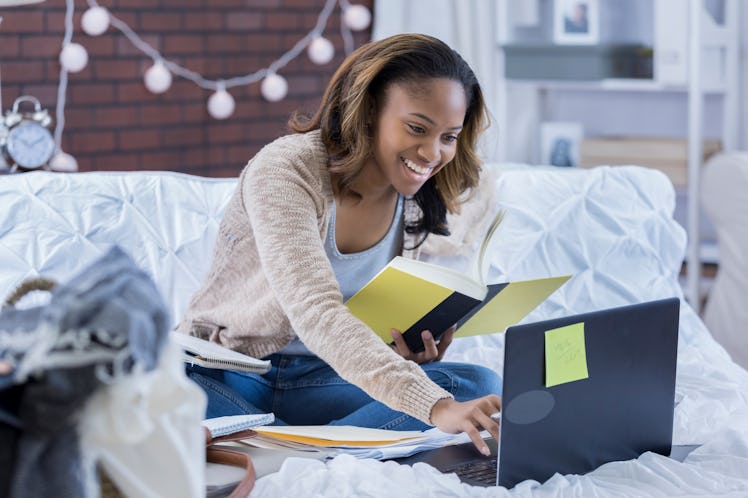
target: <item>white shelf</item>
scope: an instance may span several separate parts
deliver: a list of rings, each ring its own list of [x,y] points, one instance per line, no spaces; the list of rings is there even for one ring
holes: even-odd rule
[[[497,32],[500,75],[497,89],[499,139],[503,145],[503,159],[521,162],[526,154],[530,162],[535,159],[533,149],[539,141],[539,126],[544,121],[575,121],[600,126],[600,115],[606,115],[606,105],[612,121],[618,120],[612,128],[631,128],[631,135],[646,133],[664,136],[687,136],[689,145],[689,174],[688,197],[695,202],[688,203],[687,230],[690,242],[687,254],[689,285],[687,295],[698,312],[699,275],[696,270],[702,262],[716,262],[719,256],[715,248],[702,246],[699,213],[699,183],[705,114],[713,129],[722,131],[705,135],[721,138],[725,150],[732,150],[737,145],[738,99],[738,38],[741,0],[723,0],[720,7],[704,0],[600,0],[600,12],[608,16],[599,23],[610,31],[611,39],[604,39],[602,29],[600,43],[638,43],[653,47],[654,79],[615,78],[591,81],[508,79],[505,75],[505,45],[535,41],[549,43],[548,19],[552,14],[553,1],[547,0],[522,0],[535,6],[528,11],[535,24],[512,25],[513,10],[529,10],[510,0],[499,0],[497,11],[500,17]],[[652,104],[663,104],[672,111],[680,102],[680,94],[687,97],[674,114],[680,116],[671,124],[660,117],[652,121]],[[579,103],[578,107],[554,107],[553,97]],[[705,96],[719,97],[710,101],[711,107],[705,105]],[[721,114],[721,124],[712,120]],[[687,132],[681,128],[687,122]],[[659,132],[662,125],[669,127]],[[584,91],[584,100],[578,95]]]
[[[709,264],[718,264],[719,260],[719,247],[716,243],[712,242],[702,242],[699,247],[699,251],[701,262]]]
[[[665,92],[688,93],[688,86],[669,85],[658,82],[652,79],[616,78],[608,78],[600,80],[535,80],[507,78],[506,83],[511,84],[517,84],[532,85],[542,88],[561,90],[602,91],[643,92]],[[723,94],[727,88],[723,85],[703,89],[704,94]]]

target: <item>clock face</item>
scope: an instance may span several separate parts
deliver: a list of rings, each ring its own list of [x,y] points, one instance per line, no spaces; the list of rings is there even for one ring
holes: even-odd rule
[[[12,128],[9,133],[6,140],[6,147],[8,156],[19,166],[26,169],[34,169],[43,166],[51,157],[53,153],[55,144],[52,135],[49,130],[37,123],[33,122],[23,122],[17,126]]]

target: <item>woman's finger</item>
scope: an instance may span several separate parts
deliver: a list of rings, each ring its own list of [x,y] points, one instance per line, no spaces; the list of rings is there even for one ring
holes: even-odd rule
[[[412,353],[406,343],[400,331],[395,328],[390,329],[390,334],[393,339],[395,346],[395,351],[406,359],[411,359]]]
[[[490,450],[489,448],[481,436],[479,430],[474,426],[470,426],[465,431],[475,446],[483,455],[488,456],[490,455]]]
[[[438,346],[438,354],[436,360],[441,360],[443,357],[447,349],[451,343],[453,339],[454,334],[456,330],[456,326],[452,326],[443,333],[439,341]]]
[[[496,413],[501,413],[499,412],[493,412],[493,409],[489,408],[490,413],[485,412],[487,411],[480,410],[480,413],[476,415],[476,422],[479,427],[488,431],[494,439],[494,440],[498,441],[499,435],[499,431],[500,427],[497,418],[492,417]]]
[[[421,334],[422,340],[424,344],[424,351],[421,355],[425,362],[432,361],[438,358],[439,352],[436,341],[430,331],[424,330]]]

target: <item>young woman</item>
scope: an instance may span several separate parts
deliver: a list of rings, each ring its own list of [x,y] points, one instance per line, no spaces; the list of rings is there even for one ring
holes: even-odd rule
[[[370,328],[352,315],[343,303],[396,255],[417,258],[426,237],[449,235],[445,214],[458,211],[462,194],[476,188],[481,169],[474,147],[487,122],[482,92],[472,70],[457,53],[435,38],[407,33],[364,45],[348,57],[333,76],[317,113],[308,120],[295,115],[289,123],[294,133],[265,146],[246,166],[222,220],[209,276],[192,300],[179,329],[255,357],[271,359],[273,369],[263,375],[189,367],[189,375],[208,392],[208,417],[273,411],[279,423],[352,425],[416,431],[434,425],[446,432],[467,432],[481,451],[489,451],[478,434],[484,428],[497,438],[499,424],[490,416],[500,411],[501,380],[495,372],[478,366],[440,362],[455,330],[448,330],[437,343],[428,330],[421,333],[427,349],[417,354],[410,352],[399,332],[393,329],[393,346],[385,344]]]

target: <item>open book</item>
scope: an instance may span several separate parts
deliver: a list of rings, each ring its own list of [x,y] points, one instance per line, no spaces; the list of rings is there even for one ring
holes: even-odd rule
[[[270,368],[270,361],[257,359],[232,350],[215,343],[201,339],[197,337],[173,331],[170,336],[185,352],[185,362],[198,365],[207,368],[244,371],[251,373],[266,373]]]
[[[370,281],[345,303],[352,313],[367,324],[388,344],[392,341],[389,331],[392,327],[400,330],[406,343],[412,352],[424,351],[421,331],[429,330],[437,340],[451,325],[457,325],[456,336],[466,336],[502,332],[522,319],[571,277],[570,275],[485,285],[481,276],[485,252],[494,233],[502,218],[500,212],[490,226],[481,244],[477,259],[473,267],[473,277],[448,268],[426,262],[396,257]]]

